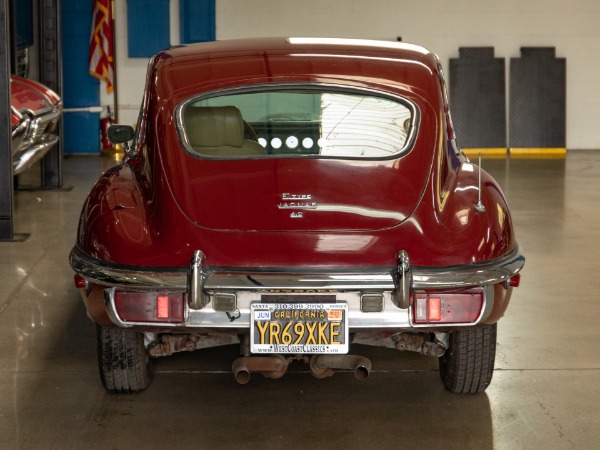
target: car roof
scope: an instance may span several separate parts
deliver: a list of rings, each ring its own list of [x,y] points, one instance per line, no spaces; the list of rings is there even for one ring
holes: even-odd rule
[[[209,55],[244,54],[254,54],[258,51],[263,55],[269,55],[283,52],[290,53],[306,51],[326,51],[330,53],[376,55],[383,53],[395,54],[404,58],[420,59],[424,56],[433,55],[430,51],[418,45],[407,43],[391,41],[360,39],[334,38],[290,37],[274,38],[255,38],[226,40],[195,44],[180,45],[169,48],[161,53],[171,58],[177,58],[191,56],[200,57]]]
[[[197,88],[201,91],[215,86],[271,82],[298,81],[313,81],[351,83],[374,83],[388,86],[401,85],[413,90],[430,91],[438,88],[437,74],[439,69],[438,59],[433,53],[420,46],[399,42],[352,39],[317,38],[288,38],[260,38],[229,40],[177,46],[158,53],[151,62],[149,75],[155,74],[161,80],[154,83],[159,91],[159,98],[165,99]]]

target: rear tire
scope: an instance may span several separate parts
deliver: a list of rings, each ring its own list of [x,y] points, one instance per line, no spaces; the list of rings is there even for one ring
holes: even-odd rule
[[[142,333],[122,329],[97,326],[97,341],[98,361],[101,380],[104,387],[110,394],[130,394],[142,392],[151,382],[151,361],[144,347],[144,338]]]
[[[449,347],[445,353],[439,360],[440,377],[448,390],[455,393],[479,393],[485,391],[491,381],[493,375],[496,349],[496,324],[480,328],[464,329],[450,333],[450,342]]]

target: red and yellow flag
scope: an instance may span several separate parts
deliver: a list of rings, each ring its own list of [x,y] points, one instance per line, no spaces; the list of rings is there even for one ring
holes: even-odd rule
[[[96,77],[101,80],[106,82],[106,88],[108,93],[113,92],[114,74],[113,30],[113,21],[112,0],[92,0],[94,4],[93,8],[92,23],[89,54],[89,71],[91,75]]]

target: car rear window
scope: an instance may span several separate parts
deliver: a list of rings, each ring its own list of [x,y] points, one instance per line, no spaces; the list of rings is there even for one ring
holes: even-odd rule
[[[415,133],[416,121],[416,109],[412,103],[401,99],[378,96],[371,93],[316,90],[286,89],[237,93],[190,100],[183,104],[178,115],[178,122],[182,140],[187,150],[194,154],[207,157],[260,157],[303,156],[345,158],[383,158],[397,155],[408,148]]]

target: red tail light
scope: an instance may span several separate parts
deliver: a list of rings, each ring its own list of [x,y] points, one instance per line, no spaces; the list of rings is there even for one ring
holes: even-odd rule
[[[515,274],[517,275],[512,276],[509,281],[509,285],[513,287],[519,287],[521,278],[521,275],[519,274]]]
[[[115,291],[114,299],[116,310],[121,320],[129,322],[153,322],[182,323],[184,318],[184,308],[183,293],[132,292],[124,291]]]
[[[74,281],[75,287],[80,289],[88,287],[87,286],[87,280],[81,276],[77,274],[75,274],[74,277]]]
[[[444,293],[434,292],[436,293],[420,293],[414,294],[412,307],[414,324],[418,324],[475,323],[480,316],[483,306],[483,291],[476,292]]]

